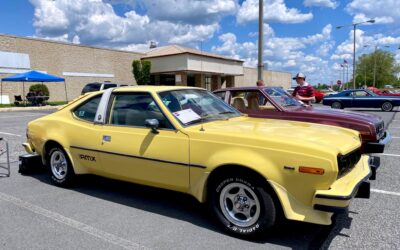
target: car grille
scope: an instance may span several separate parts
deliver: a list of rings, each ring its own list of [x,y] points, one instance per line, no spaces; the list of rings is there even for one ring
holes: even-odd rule
[[[338,158],[338,178],[340,178],[342,177],[352,170],[359,161],[361,157],[361,152],[358,148],[357,150],[351,152],[351,153],[344,155],[339,155]]]
[[[376,125],[376,129],[377,139],[379,140],[384,134],[385,129],[384,126],[384,122],[382,121]]]

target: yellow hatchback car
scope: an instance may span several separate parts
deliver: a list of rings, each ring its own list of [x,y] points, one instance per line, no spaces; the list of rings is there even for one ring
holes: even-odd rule
[[[252,236],[262,234],[275,223],[280,211],[288,219],[327,225],[331,223],[331,217],[334,212],[346,209],[353,197],[369,198],[369,177],[371,173],[368,156],[360,154],[361,141],[358,132],[344,128],[308,123],[251,118],[245,116],[206,90],[197,88],[154,86],[138,86],[111,89],[101,92],[89,93],[70,103],[57,112],[29,122],[27,132],[27,142],[23,144],[27,152],[41,156],[43,162],[48,168],[52,181],[59,186],[69,186],[78,174],[93,174],[125,181],[188,193],[201,202],[207,202],[221,225],[229,232],[242,236]]]

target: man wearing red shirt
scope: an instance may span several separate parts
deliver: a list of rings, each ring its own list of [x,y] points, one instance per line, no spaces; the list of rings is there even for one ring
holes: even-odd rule
[[[292,94],[295,98],[303,102],[308,105],[310,105],[311,101],[315,100],[314,91],[313,87],[308,83],[304,80],[306,79],[305,74],[299,73],[293,78],[294,81],[295,79],[298,85],[294,90]]]

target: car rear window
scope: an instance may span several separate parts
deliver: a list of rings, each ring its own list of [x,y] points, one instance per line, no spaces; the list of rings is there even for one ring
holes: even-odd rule
[[[83,94],[87,93],[88,92],[92,92],[100,90],[101,84],[97,83],[91,83],[89,84],[88,84],[83,88],[82,93]]]
[[[91,122],[93,122],[97,111],[98,106],[100,102],[102,95],[98,95],[92,98],[75,108],[73,112],[75,116],[81,119]]]

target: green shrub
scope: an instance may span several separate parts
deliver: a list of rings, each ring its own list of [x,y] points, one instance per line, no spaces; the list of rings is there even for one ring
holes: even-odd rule
[[[152,62],[148,61],[134,60],[132,63],[132,72],[136,81],[138,85],[147,85],[150,83],[150,79],[151,63]]]
[[[44,96],[49,96],[50,94],[47,86],[43,84],[35,84],[31,86],[30,85],[29,91],[32,92],[37,93],[42,92]]]

